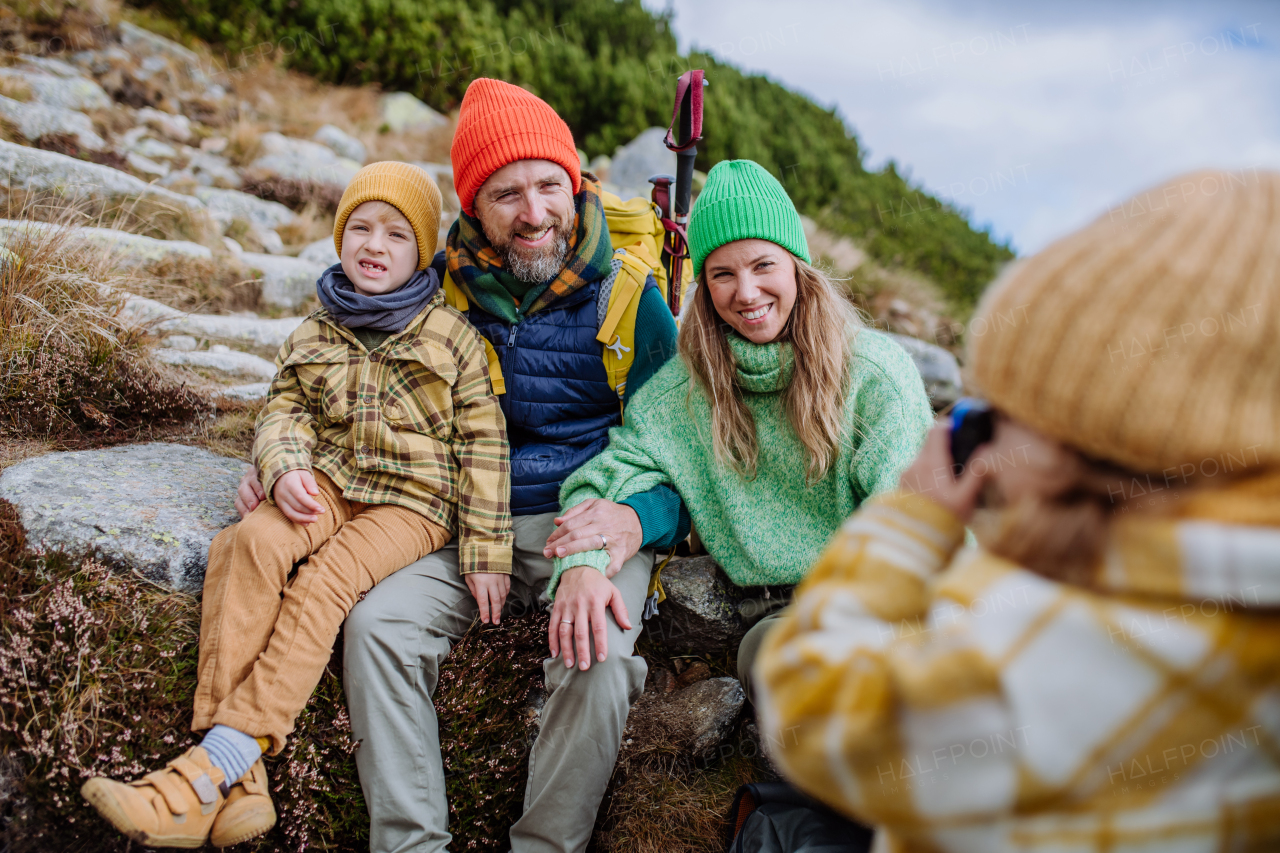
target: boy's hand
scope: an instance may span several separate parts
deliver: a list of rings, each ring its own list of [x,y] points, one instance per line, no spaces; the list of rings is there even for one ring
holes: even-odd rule
[[[975,452],[957,479],[950,449],[950,421],[944,420],[931,429],[917,458],[900,476],[899,488],[905,491],[925,495],[945,507],[967,525],[972,516],[979,496],[991,469],[990,465],[982,465],[979,470],[971,463],[985,457],[989,448],[984,444]]]
[[[257,468],[251,465],[246,466],[246,470],[238,487],[235,503],[236,510],[242,519],[254,510],[266,497]]]
[[[311,472],[304,470],[292,470],[279,477],[274,486],[273,492],[276,504],[290,521],[304,526],[317,521],[326,509],[313,498],[319,495],[320,491]]]
[[[487,624],[500,624],[500,618],[504,603],[510,589],[510,574],[477,572],[464,575],[467,584],[478,605],[481,621]]]

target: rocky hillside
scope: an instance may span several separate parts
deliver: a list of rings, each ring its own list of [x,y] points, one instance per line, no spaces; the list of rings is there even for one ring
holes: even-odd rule
[[[230,521],[233,490],[279,345],[315,304],[314,279],[335,259],[330,232],[332,209],[355,169],[377,158],[415,161],[435,177],[446,199],[445,231],[459,209],[446,156],[454,122],[407,92],[321,84],[266,60],[228,66],[201,45],[182,45],[171,22],[104,2],[45,2],[0,8],[0,310],[6,333],[0,344],[0,820],[0,847],[15,851],[124,851],[74,793],[90,772],[130,777],[187,744],[200,588],[209,540]],[[737,784],[770,775],[734,672],[733,654],[744,627],[736,596],[712,561],[705,558],[675,561],[665,574],[669,597],[640,642],[652,677],[635,711],[593,847],[599,851],[718,850],[721,814]],[[454,829],[466,850],[503,850],[504,829],[519,812],[528,746],[537,724],[546,617],[531,616],[499,629],[473,629],[442,673],[438,699],[447,740]],[[283,821],[258,850],[367,850],[367,825],[341,693],[340,648],[288,751],[270,766]],[[917,272],[881,266],[868,245],[805,220],[814,253],[850,280],[858,304],[879,324],[903,335],[939,406],[960,392],[959,368],[949,350],[962,332],[937,286]],[[585,163],[620,194],[644,193],[647,175],[675,168],[652,128]]]

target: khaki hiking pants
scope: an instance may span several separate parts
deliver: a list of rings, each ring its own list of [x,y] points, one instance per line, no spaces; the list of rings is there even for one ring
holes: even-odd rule
[[[289,521],[278,507],[264,502],[240,522],[220,532],[212,541],[204,586],[193,732],[224,724],[251,736],[271,738],[273,755],[279,752],[314,690],[331,655],[340,626],[361,595],[400,568],[444,546],[451,538],[447,531],[410,509],[392,505],[371,505],[347,501],[329,478],[317,471],[318,501],[327,508],[318,521],[304,527]]]
[[[371,820],[371,853],[435,853],[446,850],[451,840],[437,720],[433,700],[440,665],[474,619],[478,608],[459,572],[456,546],[450,545],[399,571],[371,591],[351,612],[344,629],[344,681],[354,737],[362,742],[355,756]],[[608,615],[608,658],[600,663],[592,653],[590,670],[567,669],[559,658],[543,662],[548,698],[542,710],[540,732],[531,752],[523,815],[509,831],[514,853],[583,852],[591,836],[597,810],[612,774],[629,708],[642,692],[647,669],[644,659],[633,654],[654,557],[647,549],[627,561],[612,581],[621,591],[633,629],[624,633]],[[553,564],[541,554],[556,513],[514,517],[514,562],[511,594],[504,612],[508,617],[547,605],[544,592]],[[471,840],[466,827],[453,827],[462,842]]]

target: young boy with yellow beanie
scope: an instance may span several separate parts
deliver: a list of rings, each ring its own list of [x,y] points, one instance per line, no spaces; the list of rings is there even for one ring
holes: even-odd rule
[[[947,424],[936,427],[895,493],[874,499],[851,517],[798,590],[790,614],[767,636],[757,669],[763,730],[786,777],[851,817],[879,826],[879,851],[1203,851],[1280,849],[1280,296],[1280,173],[1190,174],[1150,192],[1010,269],[989,291],[978,310],[987,330],[968,341],[971,377],[996,413],[992,435],[955,476]],[[981,547],[960,549],[971,518]]]
[[[200,745],[129,785],[93,777],[81,792],[117,829],[143,845],[163,847],[229,846],[262,835],[276,822],[261,754],[280,751],[322,674],[341,624],[362,595],[393,572],[444,546],[456,533],[463,575],[509,576],[512,556],[509,462],[503,417],[490,383],[485,348],[473,326],[443,302],[439,278],[430,267],[437,240],[442,196],[431,177],[413,165],[384,161],[364,167],[347,187],[338,209],[333,236],[341,262],[326,270],[317,285],[322,308],[306,319],[280,349],[277,374],[257,425],[254,457],[268,501],[213,539],[205,581],[193,731],[209,730]]]

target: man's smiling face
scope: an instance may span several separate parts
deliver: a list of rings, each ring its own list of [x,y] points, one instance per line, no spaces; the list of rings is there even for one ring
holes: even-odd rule
[[[394,292],[409,281],[420,263],[416,236],[409,222],[397,208],[385,202],[376,200],[362,203],[352,211],[343,229],[341,261],[343,270],[359,294],[373,296]]]
[[[558,274],[567,260],[575,221],[575,211],[571,177],[562,166],[547,160],[521,160],[509,164],[493,173],[475,195],[474,210],[490,243],[502,259],[504,267],[519,280],[534,283],[544,282]]]

